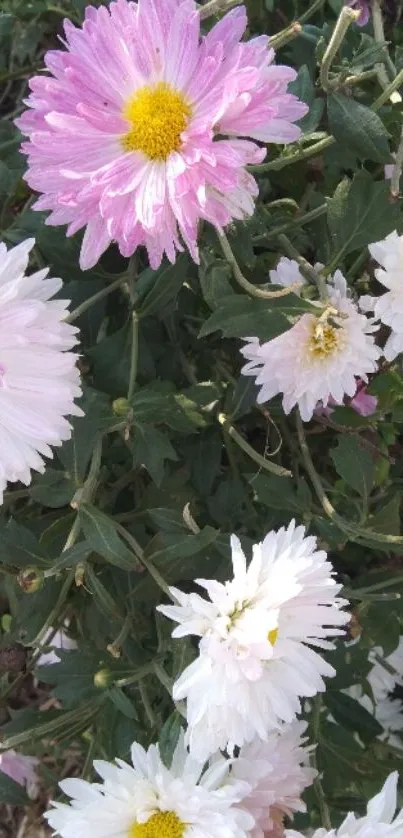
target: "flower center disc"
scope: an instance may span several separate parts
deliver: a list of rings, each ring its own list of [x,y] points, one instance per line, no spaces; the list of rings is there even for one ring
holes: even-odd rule
[[[173,811],[166,811],[164,812],[157,812],[149,818],[148,822],[142,823],[135,823],[130,829],[128,838],[183,838],[185,828],[185,824],[181,821]]]
[[[317,322],[313,327],[312,334],[309,341],[309,352],[316,358],[323,359],[334,353],[340,346],[342,330],[333,326],[328,323],[322,324]]]
[[[180,136],[187,126],[191,111],[181,93],[175,90],[168,84],[163,81],[154,86],[146,86],[138,90],[134,96],[129,99],[124,108],[123,115],[131,124],[131,128],[122,140],[124,149],[128,151],[141,151],[151,159],[164,161],[173,151],[178,151],[182,145]]]

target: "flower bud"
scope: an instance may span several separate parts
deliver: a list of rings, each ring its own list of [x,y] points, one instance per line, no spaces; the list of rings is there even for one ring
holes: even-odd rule
[[[111,671],[105,668],[103,668],[96,672],[94,676],[93,682],[95,687],[101,689],[107,688],[112,683],[113,677]]]
[[[130,410],[130,405],[127,398],[121,397],[122,398],[115,399],[112,404],[112,409],[115,416],[125,418],[128,414]]]
[[[24,592],[30,594],[35,593],[43,587],[45,577],[43,571],[34,567],[27,567],[20,572],[18,576],[18,583]]]

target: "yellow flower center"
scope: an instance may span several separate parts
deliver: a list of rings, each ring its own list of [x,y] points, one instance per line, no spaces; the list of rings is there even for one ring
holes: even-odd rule
[[[308,344],[309,351],[314,358],[320,359],[324,359],[335,352],[340,347],[343,331],[342,329],[325,322],[316,321],[313,326],[312,332]]]
[[[130,828],[128,838],[183,838],[186,826],[173,811],[160,811],[152,815],[146,823],[136,823]]]
[[[141,151],[152,160],[164,160],[174,151],[178,151],[181,146],[181,133],[185,130],[191,113],[191,109],[180,92],[176,91],[167,82],[160,82],[153,86],[143,86],[127,102],[122,113],[131,125],[130,130],[122,139],[123,148],[128,151]]]
[[[269,631],[267,637],[272,646],[274,646],[277,640],[279,632],[279,631],[278,627]]]

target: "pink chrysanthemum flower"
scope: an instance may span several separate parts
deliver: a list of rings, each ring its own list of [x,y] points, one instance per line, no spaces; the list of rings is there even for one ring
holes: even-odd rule
[[[298,139],[301,131],[294,123],[307,113],[307,106],[286,90],[296,74],[292,68],[273,64],[274,54],[265,35],[241,44],[247,22],[244,7],[231,11],[201,39],[199,14],[193,0],[117,0],[108,7],[88,7],[82,30],[65,21],[66,51],[49,51],[44,60],[51,75],[35,76],[30,83],[32,93],[26,103],[30,107],[16,123],[30,139],[23,146],[29,162],[27,181],[33,189],[43,193],[35,206],[41,210],[52,210],[46,222],[51,225],[68,224],[68,236],[86,227],[81,254],[81,268],[93,267],[112,240],[117,242],[123,256],[130,256],[140,244],[146,246],[152,268],[158,267],[165,252],[172,262],[185,243],[194,259],[198,260],[197,239],[199,219],[205,219],[220,229],[253,213],[258,187],[245,166],[262,162],[267,151],[246,137],[262,143],[289,143]]]

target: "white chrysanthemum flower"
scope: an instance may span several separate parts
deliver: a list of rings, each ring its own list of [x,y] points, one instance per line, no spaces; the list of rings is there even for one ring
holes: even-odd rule
[[[289,287],[298,283],[301,287],[306,284],[306,280],[301,273],[297,261],[285,257],[281,257],[278,262],[276,268],[271,270],[269,273],[271,283],[285,287]],[[300,289],[296,289],[294,293],[298,294],[300,293]]]
[[[395,230],[383,240],[368,246],[372,257],[382,266],[374,271],[376,279],[388,290],[378,297],[365,295],[360,298],[360,306],[362,310],[374,312],[375,318],[391,328],[391,333],[386,343],[383,351],[386,359],[391,362],[397,355],[403,351],[403,236],[399,236]]]
[[[49,824],[61,838],[166,838],[246,838],[254,824],[253,816],[237,805],[249,790],[249,786],[241,781],[235,783],[228,778],[229,762],[219,757],[206,771],[190,757],[185,748],[182,734],[176,747],[170,770],[162,762],[157,745],[153,745],[146,751],[135,742],[131,750],[133,767],[118,759],[116,765],[103,761],[94,761],[94,767],[104,782],[92,784],[80,779],[68,779],[61,782],[60,787],[72,800],[69,805],[57,803],[45,815]]]
[[[266,742],[256,739],[251,743],[242,747],[238,758],[233,762],[232,775],[236,780],[243,780],[252,786],[252,791],[241,803],[253,816],[256,824],[251,834],[253,838],[269,838],[280,838],[283,832],[283,817],[291,817],[294,812],[306,812],[306,807],[301,798],[302,793],[313,781],[317,773],[309,764],[309,754],[312,747],[304,747],[306,740],[303,736],[307,726],[306,722],[296,721],[279,732],[272,732],[268,737]]]
[[[81,394],[79,373],[76,364],[77,356],[69,351],[76,343],[76,328],[64,322],[68,303],[63,300],[50,300],[62,288],[62,280],[48,277],[48,269],[41,270],[29,276],[25,275],[34,240],[29,239],[8,251],[4,244],[0,244],[0,504],[7,481],[20,481],[27,485],[31,482],[31,470],[43,472],[45,467],[43,457],[52,457],[51,446],[58,446],[71,435],[71,426],[65,417],[72,414],[81,415],[81,411],[73,402]]]
[[[255,377],[256,383],[260,388],[258,403],[266,402],[278,394],[283,392],[283,410],[288,414],[297,404],[303,420],[309,422],[319,401],[325,408],[329,402],[342,405],[345,395],[353,397],[357,389],[357,379],[368,380],[368,374],[376,371],[381,351],[374,342],[373,332],[378,329],[369,318],[359,312],[356,306],[348,296],[346,280],[338,270],[328,284],[329,304],[325,309],[323,304],[315,303],[319,313],[304,313],[291,328],[277,337],[262,344],[255,338],[244,338],[249,342],[240,350],[248,362],[242,369],[243,374]],[[295,281],[296,269],[291,260],[289,265],[281,264],[281,284],[291,284],[285,281],[285,272]]]
[[[313,833],[312,838],[347,838],[369,838],[374,835],[378,838],[387,838],[400,835],[403,828],[403,810],[394,818],[397,802],[397,788],[398,772],[392,772],[386,781],[380,793],[370,800],[367,807],[367,814],[359,819],[351,811],[347,816],[339,828],[330,831],[320,828]],[[285,830],[285,838],[304,838],[301,833],[293,830]]]
[[[397,685],[403,686],[403,636],[400,636],[397,648],[389,655],[384,658],[383,651],[381,647],[374,647],[369,654],[369,660],[374,664],[367,677],[371,687],[375,700],[379,701],[387,697],[388,694],[392,692]],[[386,666],[383,665],[382,657],[385,661]]]
[[[257,736],[266,741],[270,731],[292,721],[300,710],[300,697],[313,696],[326,688],[322,677],[335,675],[334,670],[311,646],[329,649],[334,645],[325,638],[341,634],[348,617],[340,608],[347,603],[337,597],[341,586],[336,583],[325,552],[317,550],[315,537],[305,537],[305,527],[296,527],[294,520],[288,527],[268,534],[262,543],[254,546],[252,560],[248,567],[239,541],[234,535],[231,540],[234,578],[225,584],[212,580],[195,580],[207,591],[209,601],[194,593],[186,594],[174,588],[170,589],[179,605],[158,607],[164,614],[179,623],[172,636],[197,635],[201,637],[198,657],[182,674],[174,686],[174,700],[187,699],[187,741],[194,756],[202,760],[217,751],[241,746]]]

